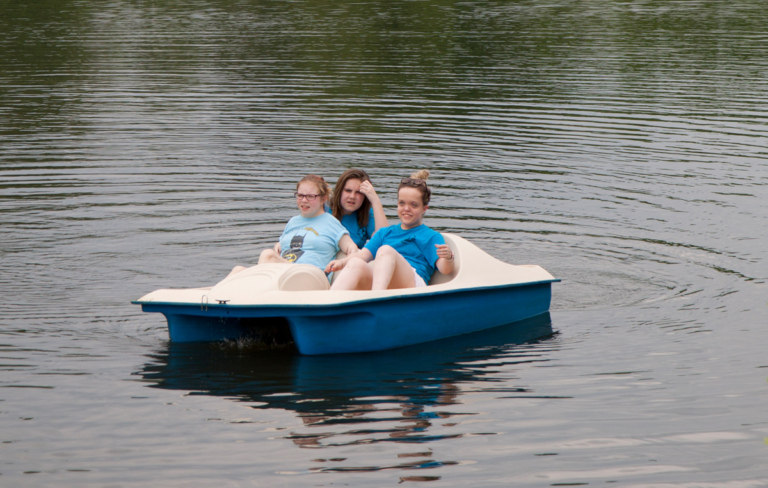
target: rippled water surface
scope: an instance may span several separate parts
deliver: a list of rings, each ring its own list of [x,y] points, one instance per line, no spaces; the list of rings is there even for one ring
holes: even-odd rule
[[[157,2],[45,1],[0,4],[0,292],[0,486],[389,486],[424,482],[432,486],[575,486],[747,488],[768,486],[768,357],[768,262],[768,59],[765,55],[767,4],[756,0],[450,2],[446,1],[327,2],[238,0]],[[391,219],[395,218],[395,185],[414,169],[428,168],[434,196],[425,221],[436,229],[458,233],[505,262],[540,264],[557,277],[550,318],[414,348],[360,356],[302,358],[289,350],[262,350],[254,344],[169,344],[163,316],[143,313],[129,301],[157,288],[204,286],[219,280],[235,264],[253,264],[261,248],[272,244],[295,209],[291,194],[299,177],[314,171],[332,181],[349,166],[368,169]]]

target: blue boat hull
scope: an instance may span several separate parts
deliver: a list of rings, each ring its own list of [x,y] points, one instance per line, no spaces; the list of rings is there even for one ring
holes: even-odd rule
[[[253,334],[254,329],[281,322],[288,324],[293,339],[299,352],[306,355],[367,352],[393,349],[473,332],[516,322],[548,312],[551,299],[551,281],[445,291],[414,295],[405,295],[325,305],[245,305],[162,303],[141,302],[143,311],[163,313],[167,320],[171,342],[194,342],[236,339]]]

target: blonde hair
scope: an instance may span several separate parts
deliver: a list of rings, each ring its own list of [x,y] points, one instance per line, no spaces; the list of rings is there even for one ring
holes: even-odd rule
[[[415,188],[421,192],[422,196],[422,201],[425,206],[429,203],[431,196],[431,191],[427,185],[426,180],[430,174],[428,170],[418,170],[420,171],[413,172],[409,178],[404,178],[398,187],[398,193],[401,188],[406,187]]]
[[[309,174],[302,178],[297,184],[296,188],[297,190],[301,183],[306,182],[310,182],[316,185],[318,189],[318,193],[322,198],[326,198],[330,193],[330,188],[323,178],[317,175]]]

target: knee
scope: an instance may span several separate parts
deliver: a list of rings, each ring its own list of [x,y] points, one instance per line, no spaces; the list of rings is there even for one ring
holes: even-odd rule
[[[375,260],[374,259],[374,264],[378,263],[378,265],[389,266],[393,264],[398,262],[403,259],[397,250],[390,246],[383,246],[378,249]]]
[[[369,264],[365,261],[361,259],[353,257],[347,261],[338,278],[331,286],[331,290],[361,290],[366,289],[370,290],[370,281],[372,276],[372,272]]]
[[[341,271],[341,276],[345,276],[344,281],[352,280],[358,282],[370,274],[370,267],[368,263],[361,259],[353,258],[349,260]]]
[[[395,256],[399,254],[394,248],[388,245],[382,245],[377,251],[376,258],[378,259],[382,257],[390,257]]]
[[[354,273],[358,274],[366,268],[368,267],[368,263],[367,263],[361,259],[352,257],[346,264],[343,271],[350,273]]]
[[[273,249],[264,249],[261,253],[259,257],[258,264],[270,263],[271,262],[276,262],[279,257],[278,253]]]

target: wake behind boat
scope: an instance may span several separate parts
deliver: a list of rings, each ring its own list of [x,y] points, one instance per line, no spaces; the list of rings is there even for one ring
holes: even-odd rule
[[[232,275],[211,288],[159,289],[131,303],[140,304],[144,312],[160,312],[166,316],[171,342],[189,342],[231,340],[257,335],[260,328],[279,326],[287,328],[299,352],[306,355],[365,352],[391,349],[436,340],[516,322],[548,312],[551,299],[551,283],[560,281],[538,265],[511,265],[492,257],[468,241],[454,234],[442,233],[454,254],[455,266],[450,276],[435,272],[427,287],[376,291],[329,291],[329,283],[323,272],[314,266],[298,264],[261,264]]]

